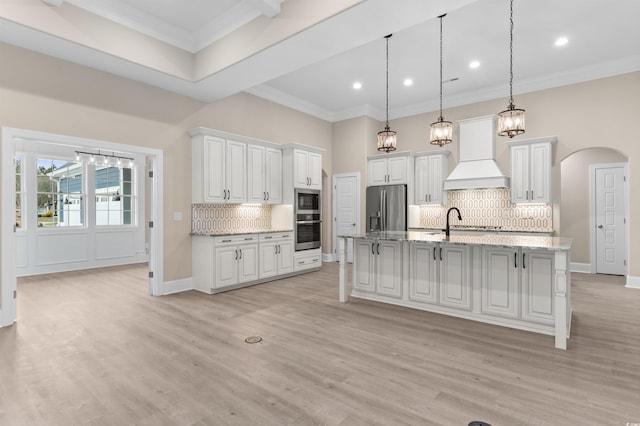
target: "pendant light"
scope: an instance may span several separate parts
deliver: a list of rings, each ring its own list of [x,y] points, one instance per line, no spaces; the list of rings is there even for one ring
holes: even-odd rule
[[[385,35],[386,43],[386,120],[385,127],[383,131],[378,132],[377,150],[387,152],[395,151],[397,142],[397,132],[391,130],[389,126],[389,115],[388,111],[389,87],[389,39],[393,34]]]
[[[443,79],[442,75],[443,69],[443,41],[442,18],[447,14],[443,14],[438,17],[440,20],[440,77],[439,81],[440,93],[440,114],[438,120],[435,122],[431,123],[430,130],[430,143],[433,145],[437,145],[441,147],[452,142],[452,122],[443,120],[442,107],[442,83]]]
[[[525,110],[523,109],[516,108],[513,99],[513,30],[514,26],[513,19],[513,0],[510,0],[510,80],[509,84],[510,90],[510,94],[509,103],[507,109],[498,114],[498,136],[507,136],[510,138],[525,132]]]

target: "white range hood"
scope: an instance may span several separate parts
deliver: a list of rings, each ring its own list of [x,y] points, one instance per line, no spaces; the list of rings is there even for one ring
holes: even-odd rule
[[[511,180],[502,172],[495,161],[495,116],[491,115],[458,121],[459,127],[459,146],[460,158],[458,164],[444,182],[444,190],[478,189],[485,188],[508,188]]]

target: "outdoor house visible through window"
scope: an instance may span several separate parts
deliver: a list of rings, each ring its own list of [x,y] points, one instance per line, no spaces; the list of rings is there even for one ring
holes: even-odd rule
[[[82,174],[83,170],[82,163],[69,161],[46,159],[37,159],[37,219],[38,227],[83,226],[84,222],[84,199]]]
[[[96,225],[131,225],[133,216],[132,174],[132,168],[117,167],[108,165],[103,166],[96,165],[95,174],[96,190],[95,188],[96,202]]]

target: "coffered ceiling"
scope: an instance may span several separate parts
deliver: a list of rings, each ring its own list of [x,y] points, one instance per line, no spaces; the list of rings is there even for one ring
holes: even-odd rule
[[[437,16],[448,13],[443,20],[444,108],[495,98],[508,97],[509,61],[509,0],[151,0],[0,0],[0,41],[129,78],[210,103],[243,90],[331,121],[367,114],[381,120],[385,114],[385,35],[393,33],[389,41],[389,105],[391,118],[438,109],[439,71],[439,24]],[[514,94],[519,93],[640,70],[640,2],[636,0],[515,0],[514,5]],[[553,43],[562,36],[568,40],[562,47]],[[630,96],[640,94],[640,88],[630,88]],[[361,82],[362,89],[353,89],[354,82]],[[475,60],[480,65],[473,69],[468,65]],[[414,84],[406,86],[404,80],[411,79]]]

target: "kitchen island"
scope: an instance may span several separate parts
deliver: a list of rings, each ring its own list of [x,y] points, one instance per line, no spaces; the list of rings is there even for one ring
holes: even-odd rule
[[[448,236],[437,232],[393,232],[389,231],[339,236],[340,285],[339,300],[346,303],[349,296],[413,308],[508,327],[555,336],[555,348],[565,349],[570,332],[571,318],[570,257],[571,239],[545,236],[526,236],[498,233],[484,235],[476,234],[456,234]],[[346,262],[347,238],[354,238],[354,258],[352,280],[348,280]]]

